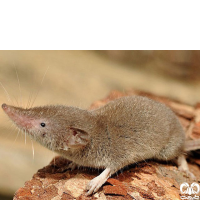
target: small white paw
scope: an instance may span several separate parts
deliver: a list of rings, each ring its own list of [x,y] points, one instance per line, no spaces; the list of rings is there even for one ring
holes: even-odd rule
[[[184,167],[180,166],[178,168],[179,171],[185,172],[187,176],[194,180],[195,178],[196,180],[196,176],[191,172],[187,169],[184,169]]]
[[[111,170],[110,168],[106,168],[100,175],[91,180],[88,184],[86,188],[86,190],[88,190],[87,194],[86,194],[87,196],[92,194],[93,193],[97,192],[99,189],[107,180],[112,173],[111,174]]]
[[[101,186],[105,183],[107,179],[105,180],[106,179],[102,179],[98,176],[96,177],[90,181],[86,187],[86,189],[88,192],[86,194],[87,196],[92,194],[93,193],[97,192]]]

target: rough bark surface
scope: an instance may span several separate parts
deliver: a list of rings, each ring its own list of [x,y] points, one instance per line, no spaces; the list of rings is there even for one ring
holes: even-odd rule
[[[138,200],[142,199],[169,200],[181,199],[181,196],[187,196],[189,195],[180,193],[180,185],[186,181],[189,185],[195,182],[200,183],[200,152],[196,151],[188,155],[189,167],[191,172],[196,176],[196,180],[192,180],[183,172],[179,172],[175,164],[171,162],[163,163],[152,161],[146,161],[136,164],[134,164],[126,168],[109,178],[100,190],[94,195],[87,197],[84,190],[89,181],[100,173],[98,170],[86,168],[82,168],[71,171],[59,172],[60,168],[71,162],[61,157],[57,157],[48,165],[34,174],[32,179],[26,182],[24,186],[15,193],[14,200],[27,200],[32,199],[37,200],[41,199],[46,200],[52,199],[53,200],[75,199],[80,200],[93,200],[97,199],[104,200],[112,200],[119,199],[117,200],[134,199]],[[118,97],[130,95],[143,95],[164,103],[174,111],[180,120],[185,130],[187,139],[200,139],[200,103],[193,107],[180,102],[174,101],[163,97],[159,97],[155,95],[138,91],[133,90],[123,93],[116,91],[111,92],[108,97],[92,104],[90,110],[104,105],[108,102]],[[193,194],[188,196],[193,196],[195,195]],[[200,194],[195,194],[199,196]]]

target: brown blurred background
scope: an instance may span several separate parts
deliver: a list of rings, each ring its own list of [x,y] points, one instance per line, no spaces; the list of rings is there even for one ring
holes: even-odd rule
[[[118,90],[123,91],[133,88],[146,91],[165,96],[190,104],[194,104],[200,100],[200,51],[0,51],[0,84],[2,85],[0,89],[0,103],[6,103],[25,106],[30,105],[34,102],[34,106],[49,104],[63,104],[87,108],[93,101],[104,98],[112,90]],[[48,164],[55,154],[36,143],[33,141],[34,152],[34,156],[31,142],[29,138],[25,138],[23,134],[19,133],[1,110],[0,117],[0,199],[12,199],[14,192],[23,185],[25,181],[30,179],[35,172],[40,168]],[[10,101],[3,87],[6,89],[12,101]],[[43,75],[47,72],[43,81]]]

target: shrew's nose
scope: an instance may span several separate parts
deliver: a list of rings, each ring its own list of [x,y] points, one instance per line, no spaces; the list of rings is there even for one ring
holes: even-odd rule
[[[2,109],[4,109],[4,110],[8,107],[4,102],[2,105]]]

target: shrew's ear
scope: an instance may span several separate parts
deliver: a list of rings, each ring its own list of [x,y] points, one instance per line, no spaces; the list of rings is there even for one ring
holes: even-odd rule
[[[69,133],[69,137],[67,141],[67,146],[70,148],[79,148],[87,145],[89,140],[89,136],[88,133],[80,129],[74,128],[70,128]]]

